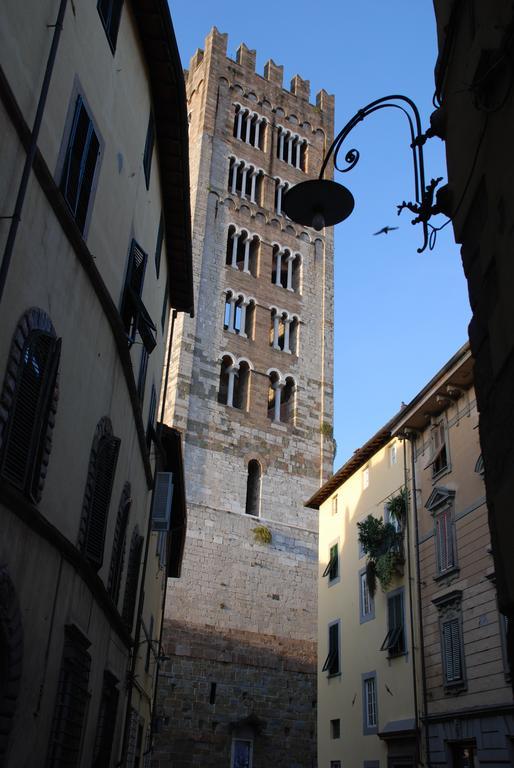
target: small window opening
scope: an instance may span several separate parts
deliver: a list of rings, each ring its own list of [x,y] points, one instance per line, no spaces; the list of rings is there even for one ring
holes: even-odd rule
[[[256,460],[251,460],[248,464],[248,468],[247,489],[245,510],[246,514],[258,517],[260,512],[261,482],[261,468],[260,463]]]
[[[209,703],[212,705],[215,704],[216,698],[216,690],[217,686],[216,682],[211,682],[210,687]]]

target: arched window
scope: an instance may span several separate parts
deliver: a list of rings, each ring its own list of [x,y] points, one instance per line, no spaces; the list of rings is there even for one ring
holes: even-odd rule
[[[238,369],[235,374],[233,402],[233,407],[243,410],[248,410],[248,404],[250,384],[250,368],[247,362],[244,361],[239,364]]]
[[[108,592],[116,606],[118,602],[126,548],[126,534],[131,504],[132,503],[130,482],[126,482],[124,485],[119,505],[114,535],[109,576],[108,585]]]
[[[293,291],[297,293],[301,293],[301,269],[302,263],[301,256],[297,253],[292,262],[292,266],[291,285]]]
[[[295,385],[294,381],[291,377],[287,377],[281,394],[280,417],[280,421],[283,423],[293,423],[294,419],[294,409],[295,389]]]
[[[261,488],[261,477],[262,473],[260,464],[257,460],[251,459],[248,464],[248,472],[245,511],[247,515],[258,516],[260,515]]]
[[[40,500],[50,454],[58,395],[58,369],[60,357],[61,340],[57,339],[51,320],[43,310],[34,308],[27,311],[20,320],[16,329],[11,346],[1,400],[0,425],[1,432],[0,475],[36,503]]]
[[[298,355],[298,351],[299,345],[298,346],[299,334],[299,319],[294,315],[290,322],[289,341],[289,350],[291,354]]]
[[[233,393],[233,380],[231,383],[231,379],[233,374],[233,360],[228,356],[224,356],[221,362],[218,395],[218,402],[225,405],[232,405]],[[229,400],[229,393],[230,395],[230,403]]]
[[[137,524],[132,533],[128,563],[124,597],[123,602],[122,617],[129,631],[131,631],[133,623],[136,603],[143,544],[143,537],[139,533]]]
[[[272,371],[269,376],[268,399],[268,409],[267,407],[268,418],[274,421],[280,421],[280,378],[278,372]]]
[[[103,560],[106,527],[117,460],[121,441],[113,435],[111,420],[105,416],[97,425],[91,449],[88,472],[80,525],[78,545],[80,550],[96,571],[102,566]]]
[[[228,230],[226,253],[226,265],[239,270],[250,274],[254,277],[257,277],[258,271],[258,262],[260,247],[260,241],[258,236],[251,234],[245,230],[237,231],[235,227],[231,225]]]

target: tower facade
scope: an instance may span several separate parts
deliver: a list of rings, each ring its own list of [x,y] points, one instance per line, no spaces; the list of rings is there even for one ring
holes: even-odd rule
[[[189,112],[195,318],[176,318],[169,376],[165,421],[184,432],[188,514],[188,533],[180,582],[169,579],[163,645],[166,658],[160,677],[158,712],[163,727],[155,755],[160,766],[238,766],[265,765],[312,766],[315,760],[317,515],[303,505],[331,472],[333,453],[332,424],[333,309],[333,242],[331,232],[319,232],[293,224],[280,210],[286,188],[316,175],[333,135],[334,98],[321,90],[314,105],[309,102],[309,82],[295,75],[288,91],[282,87],[283,68],[268,60],[262,77],[255,70],[256,52],[241,44],[234,61],[227,57],[227,36],[214,29],[192,59],[186,80]]]

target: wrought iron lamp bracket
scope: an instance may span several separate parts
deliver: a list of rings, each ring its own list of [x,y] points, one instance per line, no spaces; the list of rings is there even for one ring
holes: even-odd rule
[[[409,125],[414,174],[415,194],[415,202],[409,202],[403,201],[397,208],[398,215],[406,208],[416,215],[410,223],[414,224],[421,223],[423,230],[423,242],[422,247],[417,249],[419,253],[423,252],[429,244],[428,222],[432,216],[440,212],[438,206],[434,202],[435,189],[443,177],[433,178],[427,186],[425,182],[423,147],[427,139],[433,135],[430,128],[426,133],[422,132],[419,112],[414,102],[408,97],[401,95],[389,95],[373,101],[357,112],[348,122],[336,136],[325,157],[319,173],[319,180],[323,179],[325,170],[331,158],[335,169],[343,173],[347,172],[353,169],[360,159],[360,152],[353,147],[346,152],[344,159],[347,167],[340,167],[338,163],[339,153],[347,137],[359,123],[371,114],[382,109],[389,108],[398,109],[406,115]]]

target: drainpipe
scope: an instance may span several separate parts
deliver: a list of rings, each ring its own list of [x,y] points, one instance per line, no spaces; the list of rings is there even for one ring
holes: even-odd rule
[[[0,268],[0,303],[2,298],[19,225],[29,180],[37,147],[37,143],[56,57],[66,8],[67,0],[61,0],[55,25],[46,25],[49,27],[54,26],[54,32],[38,103],[31,136],[13,213]]]
[[[404,484],[406,496],[406,528],[407,550],[407,561],[409,585],[409,610],[412,658],[413,691],[414,695],[415,728],[416,738],[416,759],[419,764],[420,747],[419,744],[419,722],[418,699],[417,674],[416,664],[415,637],[414,620],[413,597],[413,589],[415,585],[415,581],[412,575],[411,550],[410,511],[408,497],[408,478],[407,455],[407,441],[404,437],[403,444]]]
[[[406,431],[405,436],[409,441],[411,445],[411,464],[412,486],[412,505],[415,527],[416,574],[417,586],[417,595],[419,626],[419,641],[421,660],[422,692],[423,702],[423,707],[422,720],[425,726],[425,743],[427,767],[431,768],[429,733],[429,726],[427,718],[428,708],[426,673],[425,652],[423,628],[423,614],[421,592],[420,560],[419,551],[419,532],[417,502],[416,473],[415,468],[415,442],[416,436],[414,432]]]

